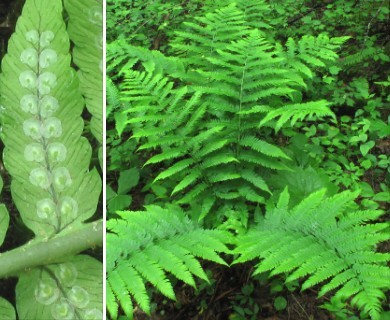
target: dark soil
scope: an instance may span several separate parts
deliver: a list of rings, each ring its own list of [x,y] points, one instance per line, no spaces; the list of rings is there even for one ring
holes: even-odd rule
[[[335,319],[330,313],[320,307],[323,303],[328,301],[328,298],[322,299],[317,299],[317,292],[314,290],[308,290],[301,293],[298,289],[293,292],[289,292],[286,287],[283,291],[276,294],[270,294],[270,285],[260,285],[259,281],[254,281],[251,277],[253,270],[252,264],[245,264],[228,268],[221,266],[209,265],[204,268],[210,267],[216,281],[212,286],[204,289],[196,294],[194,289],[179,282],[175,288],[177,300],[176,302],[165,299],[159,295],[154,296],[155,302],[158,307],[151,316],[148,316],[138,309],[135,313],[135,320],[211,320],[242,320],[233,309],[233,305],[254,310],[254,303],[258,306],[259,310],[255,316],[247,315],[247,319],[286,320],[301,320],[305,319],[322,320]],[[253,300],[252,303],[242,304],[242,288],[249,283],[254,283],[254,292],[250,295]],[[273,303],[277,296],[283,296],[287,301],[287,307],[281,311],[276,310]]]

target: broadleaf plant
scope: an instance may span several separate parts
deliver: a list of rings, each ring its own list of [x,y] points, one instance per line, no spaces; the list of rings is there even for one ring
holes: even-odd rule
[[[77,74],[71,67],[72,58],[81,69],[81,77],[87,72],[79,62],[88,59],[88,52],[80,51],[72,57],[70,50],[70,42],[63,16],[63,5],[61,0],[27,0],[8,45],[8,52],[3,59],[0,80],[0,88],[2,111],[2,140],[5,146],[3,157],[4,165],[11,177],[11,192],[13,201],[24,223],[34,234],[34,238],[24,245],[0,255],[0,277],[17,276],[19,280],[16,289],[16,306],[18,319],[102,319],[102,263],[89,255],[77,255],[81,251],[100,245],[102,241],[102,221],[87,222],[96,212],[101,190],[101,176],[95,168],[90,168],[92,149],[88,140],[83,136],[84,120],[81,116],[85,106],[83,94],[90,99],[90,92],[94,91],[95,113],[101,106],[102,84],[98,77],[86,91],[84,82],[81,91]],[[70,16],[95,21],[95,13],[102,14],[102,2],[97,2],[90,17],[81,11],[76,14],[71,10],[66,13]],[[75,27],[69,26],[71,36],[75,38],[75,52],[79,43],[76,38],[86,30],[80,27],[77,36]],[[98,115],[94,126],[97,138],[101,140],[101,122]],[[0,219],[2,228],[6,227],[5,219]],[[101,71],[96,63],[96,76]]]

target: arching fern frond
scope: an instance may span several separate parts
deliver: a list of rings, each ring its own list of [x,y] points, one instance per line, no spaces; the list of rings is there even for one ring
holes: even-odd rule
[[[155,68],[155,73],[162,73],[167,75],[184,74],[184,67],[182,63],[176,59],[164,56],[161,52],[154,50],[150,50],[129,44],[127,40],[120,39],[107,44],[107,52],[106,56],[107,62],[107,74],[109,74],[111,79],[115,80],[121,77],[139,61],[146,63],[152,63]]]
[[[313,76],[312,69],[325,67],[330,62],[336,61],[338,58],[337,51],[343,43],[347,41],[350,37],[338,37],[330,38],[325,34],[321,34],[316,37],[309,35],[303,36],[299,41],[289,38],[286,43],[285,50],[281,44],[277,45],[279,56],[284,56],[286,60],[286,63],[296,71],[308,78],[312,78]]]
[[[254,274],[271,271],[271,275],[283,273],[288,273],[287,282],[300,278],[307,277],[302,286],[303,290],[318,284],[322,284],[319,297],[335,289],[335,297],[343,300],[351,299],[351,304],[369,313],[372,319],[380,319],[381,301],[385,299],[384,290],[388,290],[390,286],[390,270],[384,263],[390,259],[390,254],[376,253],[373,249],[379,242],[389,239],[389,234],[382,231],[389,226],[385,223],[368,223],[375,220],[383,213],[377,210],[359,211],[350,208],[358,194],[346,191],[329,198],[325,198],[325,189],[313,193],[293,208],[288,208],[289,196],[286,188],[280,196],[277,206],[268,210],[263,221],[243,235],[239,235],[237,239],[237,246],[233,253],[240,255],[233,263],[240,263],[258,258],[262,259],[257,265]]]
[[[147,206],[146,211],[132,212],[117,212],[121,219],[112,219],[107,222],[107,228],[109,232],[107,236],[107,308],[113,320],[117,318],[117,300],[128,317],[132,318],[134,300],[145,312],[150,313],[150,298],[145,290],[148,282],[170,299],[175,299],[172,283],[167,276],[168,273],[188,284],[195,287],[194,276],[209,281],[197,258],[213,261],[220,264],[226,264],[218,254],[230,252],[226,245],[232,241],[229,233],[218,230],[205,230],[190,220],[178,206],[170,206],[166,209],[156,206]]]
[[[276,123],[274,127],[276,131],[279,131],[287,121],[291,120],[291,127],[298,121],[302,121],[305,117],[314,117],[318,118],[322,117],[329,116],[336,120],[336,117],[332,111],[328,107],[330,103],[324,100],[315,101],[304,103],[289,105],[270,111],[260,122],[260,126],[276,118],[279,118]]]

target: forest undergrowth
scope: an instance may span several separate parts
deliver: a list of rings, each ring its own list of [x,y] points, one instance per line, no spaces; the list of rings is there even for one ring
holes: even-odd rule
[[[107,1],[107,282],[107,311],[113,319],[389,319],[389,261],[390,101],[390,58],[389,1],[254,1],[134,1]]]

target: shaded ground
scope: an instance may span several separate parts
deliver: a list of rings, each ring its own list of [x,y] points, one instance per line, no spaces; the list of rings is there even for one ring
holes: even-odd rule
[[[196,293],[194,289],[180,283],[175,288],[177,302],[166,300],[160,296],[155,295],[155,302],[159,307],[150,317],[138,310],[135,314],[135,320],[163,320],[167,319],[172,320],[242,320],[246,319],[291,320],[313,319],[318,320],[335,319],[325,310],[318,307],[329,299],[318,300],[316,290],[308,290],[302,293],[297,290],[290,292],[285,288],[279,293],[270,294],[271,281],[266,285],[260,285],[260,281],[253,281],[251,277],[253,269],[249,263],[229,268],[221,266],[215,266],[211,265],[214,279],[217,281],[210,287]],[[277,311],[274,305],[274,301],[277,296],[287,299],[287,307],[281,311]],[[253,292],[247,295],[243,294],[242,288],[253,283]],[[233,307],[239,307],[246,311],[245,317],[239,316]]]

